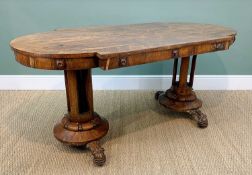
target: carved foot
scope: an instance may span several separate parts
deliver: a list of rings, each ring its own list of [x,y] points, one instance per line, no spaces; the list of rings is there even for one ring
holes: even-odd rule
[[[208,125],[208,123],[207,116],[198,109],[194,110],[190,110],[186,112],[189,113],[193,119],[197,121],[198,127],[202,128],[206,128]]]
[[[96,164],[98,166],[103,166],[106,161],[106,157],[104,153],[104,148],[101,147],[98,141],[94,141],[92,142],[91,142],[86,145],[87,147],[91,152],[93,156],[93,160],[94,164]]]
[[[163,91],[157,91],[155,94],[155,100],[158,100],[159,96],[163,93],[165,92]]]

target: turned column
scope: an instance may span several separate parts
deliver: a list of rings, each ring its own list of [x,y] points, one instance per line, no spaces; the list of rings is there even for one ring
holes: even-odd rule
[[[181,62],[179,75],[179,79],[178,81],[176,80],[177,74],[178,62],[178,58],[175,58],[174,61],[173,71],[172,84],[170,88],[165,92],[159,91],[155,94],[155,98],[159,101],[159,103],[165,107],[178,112],[184,112],[189,113],[191,117],[195,119],[198,123],[199,127],[203,128],[207,127],[208,123],[206,115],[202,113],[199,109],[202,105],[202,101],[198,99],[195,93],[192,88],[193,86],[195,69],[197,56],[195,54],[192,58],[192,59],[189,82],[188,81],[188,72],[190,64],[190,57],[185,57],[181,58]]]
[[[77,146],[86,145],[91,151],[94,157],[94,162],[98,165],[103,165],[106,159],[104,153],[104,149],[99,146],[98,140],[105,136],[108,130],[109,126],[108,122],[103,118],[101,118],[98,114],[94,112],[93,101],[93,93],[92,86],[91,69],[85,70],[66,70],[64,71],[66,91],[68,112],[63,118],[60,123],[56,124],[54,128],[54,136],[60,141],[67,144]]]

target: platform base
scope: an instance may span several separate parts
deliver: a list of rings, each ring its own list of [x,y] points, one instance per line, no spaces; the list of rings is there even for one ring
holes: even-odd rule
[[[56,124],[53,131],[56,139],[65,144],[75,146],[81,146],[85,145],[91,152],[93,156],[93,161],[96,165],[101,166],[105,163],[106,159],[106,157],[104,153],[104,149],[100,146],[99,141],[99,140],[107,134],[109,128],[109,124],[107,120],[103,118],[101,118],[98,114],[94,113],[94,118],[90,121],[84,123],[72,122],[70,120],[67,114],[65,116],[60,123]]]
[[[191,119],[195,120],[200,128],[205,128],[209,125],[208,124],[207,116],[200,111],[199,109],[202,105],[202,101],[197,98],[195,94],[194,95],[193,94],[194,98],[190,97],[191,99],[179,97],[175,92],[173,93],[175,94],[171,95],[173,91],[170,89],[165,92],[161,91],[157,91],[155,95],[155,99],[158,100],[161,105],[173,111],[180,112],[184,112],[189,114]]]

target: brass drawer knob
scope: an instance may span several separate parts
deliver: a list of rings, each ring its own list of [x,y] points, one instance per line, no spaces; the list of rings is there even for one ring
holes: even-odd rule
[[[119,65],[123,67],[123,66],[127,66],[128,63],[127,58],[128,57],[123,57],[119,59]]]
[[[174,49],[173,51],[172,49],[172,56],[173,58],[177,58],[179,55],[179,50],[178,49]]]
[[[64,60],[57,60],[56,63],[57,69],[64,69],[65,67],[65,65]]]

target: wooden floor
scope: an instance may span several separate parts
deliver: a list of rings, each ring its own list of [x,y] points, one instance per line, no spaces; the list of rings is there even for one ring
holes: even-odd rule
[[[103,140],[107,161],[104,167],[93,167],[90,152],[83,149],[72,148],[63,145],[54,139],[52,132],[54,124],[61,119],[66,110],[65,91],[0,91],[0,175],[11,174],[83,174],[87,175],[92,174],[102,175],[121,174],[151,174],[194,174],[212,174],[216,175],[221,174],[252,174],[252,91],[197,91],[198,97],[204,101],[202,111],[208,115],[209,125],[208,129],[199,129],[194,122],[186,118],[186,115],[170,112],[159,105],[154,99],[154,92],[150,91],[95,91],[95,110],[101,115],[107,118],[110,123],[110,129],[108,134]]]

